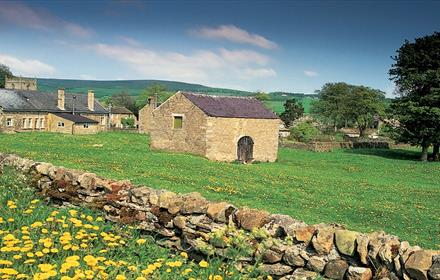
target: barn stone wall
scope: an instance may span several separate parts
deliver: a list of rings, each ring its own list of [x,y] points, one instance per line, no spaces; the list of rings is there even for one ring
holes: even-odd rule
[[[158,243],[170,248],[195,254],[211,254],[231,258],[230,251],[243,253],[235,256],[243,266],[259,262],[260,267],[275,278],[286,280],[309,280],[324,276],[331,279],[364,280],[377,279],[388,280],[401,279],[440,280],[440,251],[424,250],[385,232],[362,233],[349,230],[339,224],[326,224],[308,225],[289,216],[270,213],[256,209],[238,208],[227,202],[212,202],[207,200],[198,193],[180,194],[148,187],[132,185],[129,181],[116,181],[96,176],[95,174],[53,166],[47,163],[36,162],[13,155],[0,154],[0,175],[2,166],[14,168],[20,172],[29,176],[33,185],[45,196],[49,197],[53,202],[95,207],[102,210],[108,220],[136,226],[159,237]]]
[[[150,130],[150,148],[158,150],[164,150],[190,153],[204,156],[206,151],[206,115],[185,97],[181,94],[177,93],[162,104],[153,112],[154,125]],[[173,128],[173,116],[175,115],[183,116],[183,128]]]
[[[223,118],[209,117],[207,121],[206,142],[207,143],[206,156],[208,159],[220,161],[233,161],[237,159],[237,144],[240,138],[244,136],[250,136],[254,142],[253,151],[253,156],[256,161],[273,162],[277,159],[278,145],[278,141],[279,119],[256,119],[234,118]]]
[[[148,104],[143,107],[143,108],[139,110],[138,129],[139,133],[150,133],[151,130],[154,126],[153,117],[152,113],[155,108],[149,104]]]

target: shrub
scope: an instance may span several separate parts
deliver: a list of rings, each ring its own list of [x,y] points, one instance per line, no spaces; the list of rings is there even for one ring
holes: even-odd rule
[[[135,120],[132,118],[124,118],[122,119],[121,120],[121,124],[122,124],[124,128],[134,128],[135,126]]]
[[[291,137],[291,139],[296,141],[308,143],[309,142],[316,139],[320,134],[320,133],[319,129],[312,125],[312,124],[308,122],[304,122],[299,124],[295,127],[291,129],[290,139]]]

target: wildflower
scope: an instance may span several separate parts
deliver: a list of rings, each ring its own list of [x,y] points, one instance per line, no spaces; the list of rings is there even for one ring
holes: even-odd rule
[[[147,242],[146,241],[145,239],[138,239],[136,242],[137,244],[141,245]]]
[[[199,266],[203,268],[205,268],[209,267],[209,263],[204,260],[203,260],[199,262]]]

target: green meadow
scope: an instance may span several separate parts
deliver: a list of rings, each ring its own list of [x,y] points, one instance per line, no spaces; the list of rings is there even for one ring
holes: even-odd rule
[[[279,149],[279,157],[277,163],[260,163],[249,165],[213,162],[197,156],[174,153],[150,151],[148,136],[134,133],[120,133],[111,132],[87,136],[76,136],[46,133],[21,133],[13,135],[0,134],[0,152],[14,153],[40,161],[45,161],[70,168],[82,169],[115,179],[129,179],[135,183],[182,193],[197,191],[212,200],[228,200],[239,206],[246,206],[265,209],[271,212],[287,214],[310,223],[332,222],[344,224],[351,229],[365,232],[383,230],[426,248],[440,249],[440,194],[440,163],[423,163],[417,161],[418,152],[414,150],[338,150],[326,153],[321,153],[283,148]]]

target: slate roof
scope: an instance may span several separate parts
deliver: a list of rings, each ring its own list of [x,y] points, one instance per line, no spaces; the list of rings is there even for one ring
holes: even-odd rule
[[[2,107],[4,111],[19,112],[71,112],[73,105],[73,96],[76,96],[75,103],[75,112],[82,113],[88,113],[105,114],[109,112],[95,99],[94,106],[94,111],[89,111],[87,104],[87,94],[77,93],[65,93],[65,110],[61,110],[57,107],[58,101],[58,94],[45,92],[20,90],[0,89],[0,107]]]
[[[213,95],[199,94],[188,92],[180,92],[195,105],[208,115],[213,117],[236,118],[267,119],[278,119],[277,115],[266,107],[263,103],[255,98],[251,97],[216,96]]]
[[[100,122],[88,118],[77,114],[65,113],[52,113],[55,115],[61,118],[80,124],[84,123],[91,124],[96,124]]]
[[[133,112],[132,112],[128,109],[124,107],[111,107],[110,113],[111,112],[113,114],[133,114]]]

